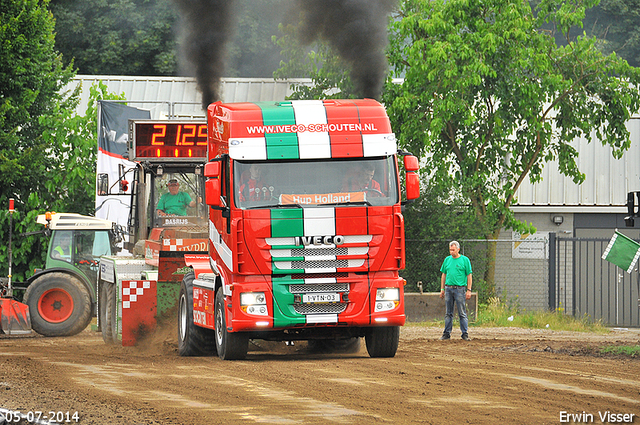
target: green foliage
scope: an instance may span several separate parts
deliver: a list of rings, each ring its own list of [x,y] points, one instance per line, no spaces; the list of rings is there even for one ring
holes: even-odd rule
[[[518,303],[517,298],[513,299],[503,296],[502,298],[494,297],[490,298],[486,304],[479,305],[478,320],[473,324],[474,326],[497,327],[517,327],[533,329],[542,329],[606,333],[610,331],[600,322],[594,322],[586,316],[579,318],[575,318],[560,311],[553,312],[547,311],[533,311],[529,312],[522,310]]]
[[[468,204],[453,191],[448,188],[436,184],[432,184],[424,177],[421,183],[422,190],[421,197],[414,202],[407,205],[404,212],[405,224],[406,268],[400,273],[407,281],[406,291],[413,292],[417,291],[416,281],[423,281],[423,291],[428,292],[440,291],[440,268],[445,257],[449,255],[448,243],[452,240],[475,239],[484,235],[481,224]],[[474,279],[474,290],[479,290],[482,286],[479,280]],[[473,259],[474,276],[476,276],[476,258]],[[484,269],[477,263],[478,270]]]
[[[56,45],[68,63],[72,61],[80,73],[98,75],[175,75],[177,68],[177,60],[175,52],[175,34],[174,30],[177,20],[177,14],[172,0],[52,0],[50,7],[56,19]]]
[[[359,97],[349,75],[348,66],[326,43],[318,42],[310,47],[305,46],[299,41],[303,38],[296,33],[300,30],[300,26],[288,25],[280,25],[279,29],[281,33],[280,37],[273,36],[273,41],[281,50],[281,54],[287,61],[280,61],[280,68],[273,73],[274,79],[311,78],[312,82],[311,86],[303,84],[292,83],[293,92],[289,99],[319,99],[334,98],[338,99]]]
[[[179,37],[183,23],[173,0],[51,0],[51,9],[56,19],[56,45],[67,63],[73,62],[79,73],[95,75],[123,75],[166,76],[190,73],[189,69],[180,69],[179,60],[183,54],[180,50],[184,48]],[[277,26],[288,5],[288,0],[237,0],[235,5],[234,22],[229,25],[233,29],[225,58],[218,58],[225,63],[227,77],[269,77],[277,67],[280,59],[277,47],[271,41],[271,36],[277,34]]]
[[[604,54],[610,54],[614,52],[622,58],[628,61],[630,65],[636,67],[640,66],[640,0],[601,0],[599,4],[586,11],[582,25],[572,28],[572,34],[585,32],[587,35],[598,38],[597,46]],[[560,44],[565,44],[563,39]]]
[[[566,46],[556,47],[553,36],[539,29],[544,23],[553,23],[561,32],[579,23],[590,3],[554,0],[542,0],[535,15],[528,3],[509,0],[404,0],[400,8],[398,17],[393,23],[389,57],[396,76],[405,76],[402,86],[389,84],[384,97],[394,130],[402,146],[423,157],[431,179],[445,187],[458,188],[461,196],[468,200],[486,230],[486,238],[496,238],[503,226],[523,232],[534,230],[531,226],[517,221],[510,210],[515,193],[526,177],[539,182],[545,163],[555,159],[561,172],[580,184],[586,178],[575,162],[576,151],[570,143],[579,135],[591,140],[595,137],[613,148],[613,155],[618,158],[630,146],[626,122],[640,106],[640,72],[615,55],[604,56],[595,47],[596,39],[583,36],[571,40]]]
[[[608,346],[600,348],[600,352],[603,354],[607,354],[622,355],[629,356],[635,358],[640,358],[640,345],[626,346],[621,346],[611,345],[613,346]]]
[[[58,161],[53,152],[56,148],[44,134],[48,127],[47,121],[55,119],[60,111],[73,110],[77,101],[76,94],[63,93],[63,88],[73,77],[72,67],[65,67],[54,47],[54,20],[47,8],[48,1],[20,0],[0,3],[0,174],[3,178],[3,183],[0,187],[0,234],[3,242],[0,246],[0,264],[7,265],[8,223],[10,217],[6,210],[10,197],[15,199],[17,212],[13,217],[15,225],[14,234],[35,230],[35,207],[54,198],[47,193],[48,180]],[[14,250],[15,270],[14,275],[20,278],[32,258],[38,258],[42,251],[33,245],[34,237],[21,238],[15,237],[22,244]]]
[[[98,99],[120,99],[124,97],[108,94],[106,85],[101,83],[90,88],[89,105],[85,116],[77,116],[74,111],[79,93],[74,93],[70,98],[72,107],[66,101],[52,106],[51,112],[38,118],[41,135],[31,143],[37,146],[47,146],[36,157],[37,161],[24,168],[24,175],[30,180],[39,180],[39,184],[33,186],[24,193],[19,192],[16,188],[2,188],[0,198],[0,239],[4,242],[0,246],[0,264],[8,265],[9,222],[13,224],[12,252],[13,262],[13,277],[15,281],[21,281],[28,277],[36,267],[43,267],[48,240],[43,235],[19,236],[23,233],[43,230],[42,225],[36,223],[37,215],[47,211],[72,212],[89,215],[93,215],[95,198],[95,171],[97,148],[97,116],[96,105]],[[16,212],[11,216],[7,210],[9,198],[16,198]],[[0,155],[7,154],[3,148]]]
[[[272,42],[272,38],[278,34],[280,25],[287,6],[290,2],[286,0],[238,0],[236,7],[237,11],[236,16],[237,21],[232,25],[235,29],[233,36],[228,44],[227,71],[225,75],[229,77],[269,77],[277,69],[282,58],[279,52],[279,47]]]

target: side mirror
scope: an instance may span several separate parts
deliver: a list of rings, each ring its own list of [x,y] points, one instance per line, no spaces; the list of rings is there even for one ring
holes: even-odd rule
[[[413,155],[408,155],[404,156],[404,166],[406,171],[409,172],[414,172],[419,170],[419,162],[417,157]]]
[[[205,204],[213,206],[221,206],[221,188],[220,179],[216,178],[209,178],[205,183]],[[206,172],[206,165],[205,167],[205,174]]]
[[[221,165],[220,161],[212,161],[214,162],[209,162],[205,164],[204,169],[204,176],[208,178],[219,178],[221,174]]]
[[[406,172],[406,194],[407,200],[413,200],[419,198],[420,192],[419,175],[414,172]]]

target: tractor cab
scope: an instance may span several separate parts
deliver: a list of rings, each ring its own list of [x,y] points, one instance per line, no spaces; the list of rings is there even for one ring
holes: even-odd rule
[[[46,213],[38,216],[37,222],[46,226],[51,235],[45,266],[45,270],[64,269],[80,277],[94,288],[97,277],[99,258],[104,255],[114,255],[121,250],[122,232],[112,221],[71,213]]]

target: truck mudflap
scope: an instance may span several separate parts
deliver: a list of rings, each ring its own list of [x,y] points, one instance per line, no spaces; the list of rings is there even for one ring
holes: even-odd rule
[[[29,307],[25,304],[21,303],[12,299],[2,298],[0,301],[0,333],[8,335],[24,335],[32,333]]]

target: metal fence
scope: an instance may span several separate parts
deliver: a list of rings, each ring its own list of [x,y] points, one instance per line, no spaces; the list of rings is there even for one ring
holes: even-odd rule
[[[557,238],[552,233],[549,238],[551,249],[551,263],[555,265],[550,269],[549,308],[564,309],[575,317],[586,317],[592,320],[599,320],[608,326],[625,326],[636,327],[640,326],[640,283],[637,269],[630,274],[601,258],[610,239],[590,238]]]
[[[635,327],[640,326],[640,279],[637,271],[629,274],[600,258],[610,239],[576,238],[558,238],[553,232],[536,239],[514,237],[492,241],[482,240],[460,240],[462,253],[471,259],[473,270],[474,291],[479,292],[479,302],[484,303],[490,295],[494,294],[522,310],[545,310],[560,311],[578,318],[585,317],[593,321],[601,321],[604,325]],[[425,291],[439,291],[442,261],[448,254],[448,241],[436,240],[410,240],[406,241],[407,268],[400,273],[407,281],[407,292],[418,291],[416,284],[420,280]],[[489,288],[485,278],[493,267],[495,288]]]
[[[510,303],[515,303],[521,308],[532,310],[546,309],[548,305],[548,239],[544,238],[540,240],[520,240],[504,239],[494,240],[460,239],[461,252],[472,260],[474,291],[478,291],[480,304],[486,302],[489,296],[496,294]],[[440,268],[445,257],[449,255],[448,241],[436,240],[416,240],[408,239],[406,245],[407,268],[400,274],[407,280],[407,291],[416,291],[416,281],[422,281],[424,291],[439,291],[441,274]],[[495,288],[488,288],[485,277],[493,266]]]

